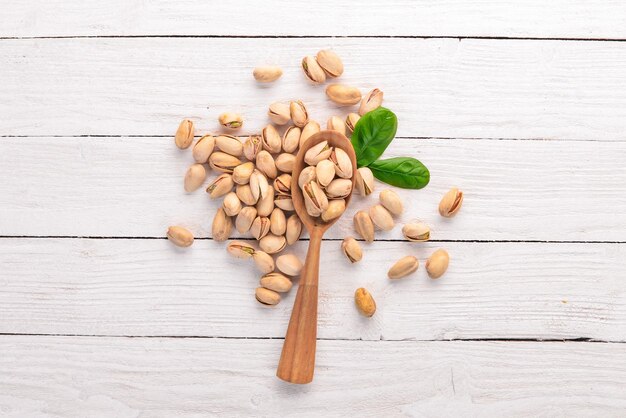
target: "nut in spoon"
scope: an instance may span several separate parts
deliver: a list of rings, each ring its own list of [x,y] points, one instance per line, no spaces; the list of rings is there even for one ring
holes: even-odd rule
[[[338,218],[325,222],[320,218],[315,218],[309,215],[305,207],[302,191],[297,183],[301,172],[306,165],[303,159],[307,150],[323,141],[328,141],[329,146],[339,148],[345,151],[349,157],[352,164],[352,188],[349,195],[345,197],[346,208],[352,195],[357,170],[356,163],[356,157],[351,143],[346,136],[336,131],[322,131],[310,137],[301,148],[297,154],[292,174],[292,185],[291,190],[294,207],[296,212],[309,233],[310,241],[304,265],[301,274],[297,293],[287,331],[277,371],[277,376],[284,381],[301,384],[309,383],[313,380],[316,348],[317,322],[318,289],[320,251],[323,234]]]

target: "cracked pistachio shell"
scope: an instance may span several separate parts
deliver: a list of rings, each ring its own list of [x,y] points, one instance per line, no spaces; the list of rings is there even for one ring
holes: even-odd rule
[[[270,272],[262,277],[260,281],[261,286],[267,289],[272,290],[276,292],[282,293],[287,292],[292,288],[292,283],[290,279],[284,275],[280,273],[276,272]]]
[[[256,160],[256,165],[257,169],[271,179],[275,178],[277,175],[277,170],[274,159],[270,153],[265,150],[263,150],[258,153]]]
[[[268,115],[269,119],[276,125],[284,125],[291,120],[290,109],[288,104],[283,103],[279,102],[275,102],[269,106]]]
[[[209,164],[211,168],[217,171],[228,173],[232,173],[235,167],[236,167],[242,163],[238,158],[229,154],[222,152],[213,152],[209,158]]]
[[[289,195],[276,195],[275,198],[274,202],[275,206],[285,211],[294,211],[295,209],[293,203],[292,197]]]
[[[369,210],[369,214],[371,219],[375,226],[384,231],[388,231],[394,228],[395,223],[391,215],[388,210],[381,205],[373,205]]]
[[[237,185],[236,190],[236,194],[239,199],[242,203],[246,205],[251,206],[256,204],[258,199],[255,199],[253,195],[249,183],[244,185]]]
[[[259,66],[253,69],[253,76],[256,81],[263,83],[267,83],[275,81],[281,77],[283,73],[281,67],[277,66]]]
[[[207,187],[206,192],[209,193],[210,197],[215,198],[223,196],[232,190],[234,183],[232,179],[232,175],[225,173],[214,179],[212,183]]]
[[[371,294],[364,288],[358,288],[355,292],[355,304],[359,312],[363,315],[367,317],[372,317],[376,310],[376,304]]]
[[[272,290],[262,287],[258,287],[255,291],[256,300],[265,305],[275,305],[279,303],[281,299],[280,294]]]
[[[363,115],[381,106],[383,101],[383,92],[376,88],[368,92],[363,98],[359,110],[359,115]]]
[[[290,173],[293,171],[293,167],[295,163],[295,155],[287,153],[282,153],[277,156],[275,160],[275,165],[278,170],[284,173]]]
[[[302,129],[300,139],[299,146],[302,147],[309,138],[316,133],[320,132],[321,129],[319,124],[315,121],[310,120]]]
[[[328,199],[326,195],[322,190],[319,185],[315,182],[311,182],[306,184],[303,188],[303,194],[305,206],[308,214],[313,217],[319,217],[323,211],[327,209],[328,205]]]
[[[255,249],[252,245],[247,242],[241,241],[231,241],[227,246],[227,252],[231,255],[236,258],[243,259],[247,259],[252,257],[255,253]]]
[[[413,242],[424,242],[429,240],[430,236],[430,228],[425,223],[421,222],[416,222],[414,223],[408,223],[403,226],[402,231],[403,234],[406,239]]]
[[[380,203],[394,216],[400,216],[404,210],[402,201],[399,195],[395,191],[387,189],[380,192],[379,197]]]
[[[299,101],[294,101],[290,102],[290,112],[291,118],[294,124],[295,125],[301,128],[305,126],[308,122],[309,118],[307,110],[303,102],[298,100]]]
[[[329,201],[327,209],[322,212],[321,218],[324,222],[328,222],[334,220],[342,215],[346,208],[344,199],[339,199],[335,200],[331,200]]]
[[[193,147],[192,151],[192,155],[195,161],[202,164],[207,163],[210,156],[214,149],[215,145],[215,138],[211,135],[204,135],[199,139]]]
[[[261,137],[262,139],[263,149],[270,153],[275,154],[281,152],[281,138],[278,132],[274,126],[269,124],[263,128]]]
[[[269,187],[267,177],[263,173],[258,170],[254,170],[250,178],[249,183],[254,201],[257,202],[261,198],[266,197]]]
[[[214,240],[219,242],[227,240],[229,238],[232,231],[232,222],[231,218],[227,216],[223,208],[221,206],[217,211],[213,221],[212,228],[212,235]]]
[[[402,278],[416,271],[419,266],[419,262],[417,258],[413,256],[405,256],[399,260],[389,269],[388,274],[389,279],[397,279]]]
[[[185,175],[184,182],[184,190],[187,192],[192,192],[198,189],[204,182],[206,178],[206,170],[202,164],[197,163],[190,166],[187,171]]]
[[[242,234],[249,231],[253,222],[257,215],[257,211],[255,207],[250,206],[246,206],[241,209],[236,218],[235,222],[235,226],[238,232]]]
[[[349,179],[344,179],[340,179],[336,179],[326,186],[326,193],[329,198],[334,199],[344,198],[350,195],[352,188],[352,181]]]
[[[307,56],[302,59],[301,64],[303,71],[305,75],[308,80],[314,83],[324,83],[326,80],[326,74],[322,68],[313,56]]]
[[[188,119],[183,119],[185,120],[181,121],[175,135],[175,143],[178,148],[182,149],[186,149],[190,146],[193,141],[194,135],[194,125],[192,121]]]
[[[290,153],[294,153],[297,149],[300,143],[301,129],[296,126],[290,126],[285,132],[282,138],[282,147],[285,152]]]
[[[316,167],[314,166],[308,166],[303,169],[302,170],[298,178],[298,184],[300,188],[303,188],[305,184],[310,183],[308,182],[316,181]]]
[[[334,51],[330,50],[321,50],[316,54],[316,59],[319,65],[329,77],[339,77],[343,73],[344,69],[342,61],[338,55]]]
[[[262,144],[260,135],[250,135],[243,145],[243,152],[246,158],[250,161],[255,161],[259,151],[262,149]]]
[[[360,118],[360,115],[356,113],[351,113],[347,115],[345,124],[346,123],[347,130],[351,135],[354,130],[357,123]]]
[[[250,231],[253,237],[259,240],[265,236],[270,232],[270,218],[266,217],[257,216],[254,220],[250,228]]]
[[[262,250],[270,254],[275,254],[282,251],[286,245],[286,241],[284,236],[278,236],[270,233],[260,239],[259,244]]]
[[[301,221],[296,214],[290,216],[287,220],[286,229],[286,240],[288,245],[291,245],[298,241],[301,235],[302,229],[302,225]]]
[[[279,208],[274,208],[271,213],[269,219],[270,217],[270,231],[275,235],[284,235],[286,231],[286,218],[284,212]]]
[[[268,191],[265,196],[260,198],[256,205],[257,212],[259,216],[269,216],[274,208],[274,189],[268,187]]]
[[[221,114],[218,119],[219,123],[223,126],[229,129],[235,130],[240,128],[243,124],[243,120],[242,116],[236,113],[227,112]]]
[[[336,131],[344,135],[346,134],[346,126],[343,120],[343,119],[338,116],[333,116],[328,119],[327,124],[327,129],[330,130]]]
[[[362,210],[355,213],[353,220],[355,229],[355,230],[365,241],[369,242],[373,242],[374,238],[374,225],[368,213]]]
[[[277,195],[284,195],[291,196],[291,183],[292,179],[291,175],[287,174],[282,174],[275,179],[273,184],[275,191]]]
[[[362,167],[357,169],[356,177],[355,182],[355,186],[358,192],[363,196],[367,196],[374,191],[374,177],[372,171],[367,167]]]
[[[326,94],[329,99],[335,103],[341,106],[347,106],[354,105],[360,102],[362,97],[360,92],[358,88],[350,86],[339,84],[330,84],[326,89]]]
[[[275,267],[275,263],[271,255],[268,254],[263,251],[256,250],[252,256],[254,262],[257,267],[261,272],[266,274],[274,271]]]
[[[363,255],[361,247],[357,240],[352,237],[345,237],[341,245],[341,248],[344,254],[348,259],[351,263],[355,263],[361,260]]]
[[[339,148],[335,148],[331,154],[330,159],[334,164],[335,172],[338,177],[347,179],[351,179],[353,174],[353,170],[352,163],[347,153],[343,149]]]
[[[167,233],[167,237],[170,242],[177,246],[182,247],[188,247],[192,245],[194,240],[193,234],[188,230],[180,226],[169,226]]]
[[[235,216],[241,211],[242,207],[241,202],[237,196],[235,192],[229,192],[224,198],[223,203],[223,207],[226,215],[231,216]]]
[[[306,151],[304,158],[305,163],[311,166],[315,166],[319,161],[325,160],[329,158],[333,150],[333,148],[329,146],[327,141],[322,141]]]
[[[446,271],[448,267],[449,263],[449,255],[446,250],[442,249],[438,249],[429,257],[425,265],[427,271],[429,276],[433,279],[437,279],[441,277]]]
[[[237,137],[229,135],[220,135],[215,138],[216,144],[220,151],[233,156],[238,157],[243,156],[243,145],[241,141]]]
[[[453,217],[457,214],[461,207],[463,202],[463,192],[456,188],[452,188],[445,194],[440,202],[438,210],[441,216],[449,218]]]
[[[322,160],[315,166],[315,170],[317,181],[320,186],[324,187],[328,186],[330,182],[334,180],[335,174],[335,167],[332,161],[328,160]]]
[[[254,163],[250,162],[245,163],[241,164],[234,168],[232,175],[233,181],[237,184],[241,185],[249,183],[249,180],[255,168]]]
[[[280,256],[276,260],[276,268],[283,273],[288,276],[295,276],[299,275],[303,267],[303,263],[296,255],[292,254],[285,254]]]

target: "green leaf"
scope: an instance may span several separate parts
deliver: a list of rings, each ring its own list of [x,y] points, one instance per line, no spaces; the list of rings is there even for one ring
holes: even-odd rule
[[[356,155],[358,167],[367,166],[378,159],[383,153],[395,136],[397,129],[397,117],[391,110],[380,107],[363,115],[358,121],[353,132],[351,140]]]
[[[409,157],[397,157],[392,159],[378,160],[369,165],[369,167],[376,178],[381,181],[394,186],[409,189],[420,189],[424,187],[429,183],[430,177],[429,171],[419,160]]]

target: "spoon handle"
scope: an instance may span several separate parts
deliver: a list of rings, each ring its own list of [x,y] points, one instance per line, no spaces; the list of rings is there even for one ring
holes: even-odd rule
[[[308,250],[291,316],[285,338],[276,376],[287,382],[302,384],[311,382],[313,378],[315,361],[317,324],[318,288],[320,251],[322,236],[322,232],[312,228]]]

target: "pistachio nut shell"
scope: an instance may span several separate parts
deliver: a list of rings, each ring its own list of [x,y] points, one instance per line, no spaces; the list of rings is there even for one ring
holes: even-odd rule
[[[275,235],[284,235],[286,231],[286,218],[284,212],[279,208],[274,208],[271,213],[269,219],[270,217],[270,231]]]
[[[213,152],[209,158],[209,164],[211,168],[217,171],[228,173],[232,173],[235,167],[236,167],[242,163],[238,158],[229,154],[222,152]]]
[[[291,186],[292,178],[290,174],[282,174],[276,178],[273,183],[274,189],[277,195],[284,195],[291,196]]]
[[[287,153],[282,153],[277,156],[275,160],[275,165],[277,169],[281,172],[286,173],[292,173],[295,162],[295,155]]]
[[[344,135],[346,134],[346,126],[343,120],[343,119],[338,116],[333,116],[328,119],[327,124],[327,129],[330,130],[336,131]]]
[[[384,231],[388,231],[394,228],[395,223],[391,215],[388,210],[381,205],[373,205],[369,210],[369,214],[371,219],[375,226]]]
[[[258,153],[256,160],[256,165],[257,169],[267,176],[267,177],[272,179],[276,177],[278,173],[276,167],[275,162],[271,154],[267,150],[263,150]]]
[[[214,149],[215,145],[215,138],[211,135],[204,135],[199,139],[193,147],[192,151],[192,155],[195,161],[202,164],[207,163],[210,156]]]
[[[324,83],[326,79],[326,74],[322,68],[313,56],[307,56],[302,59],[301,66],[303,70],[304,74],[308,80],[314,83]]]
[[[198,189],[204,182],[206,178],[206,170],[202,164],[197,163],[190,166],[187,171],[185,175],[184,182],[184,190],[187,192],[192,192]]]
[[[216,144],[220,151],[233,156],[238,157],[243,156],[243,143],[237,137],[229,135],[220,135],[215,138]]]
[[[453,217],[457,214],[461,207],[463,202],[463,192],[456,188],[452,188],[444,195],[440,202],[439,207],[439,212],[441,216],[449,218]]]
[[[326,188],[326,193],[328,197],[332,199],[345,198],[349,196],[352,190],[352,181],[349,179],[344,179],[340,178],[332,181]]]
[[[194,237],[192,233],[188,230],[180,226],[169,226],[167,233],[167,237],[170,242],[177,246],[182,247],[188,247],[192,245],[194,241]]]
[[[358,310],[361,314],[367,317],[372,317],[376,310],[376,305],[375,301],[370,293],[364,288],[360,288],[355,291],[355,303]]]
[[[275,81],[281,77],[283,73],[281,67],[277,66],[260,66],[253,69],[253,76],[256,81],[263,83],[267,83]]]
[[[242,116],[236,113],[227,112],[221,114],[218,119],[219,123],[226,128],[234,130],[241,128],[243,124],[243,120]]]
[[[300,188],[303,188],[305,184],[310,183],[308,182],[316,181],[316,167],[314,166],[308,166],[304,168],[303,168],[298,178],[298,184]]]
[[[333,180],[335,176],[335,166],[332,161],[328,160],[322,160],[316,165],[315,170],[317,180],[320,186],[325,187],[329,185]]]
[[[267,178],[261,171],[255,170],[252,174],[250,178],[249,184],[251,189],[252,195],[256,203],[260,199],[266,196],[269,189],[269,186]]]
[[[446,271],[448,267],[449,263],[449,255],[446,250],[442,249],[438,249],[430,256],[425,265],[427,271],[429,276],[433,279],[437,279],[441,277]]]
[[[302,225],[301,221],[296,214],[290,216],[287,220],[286,229],[286,234],[285,232],[286,240],[288,245],[292,245],[299,240],[302,230]]]
[[[281,152],[282,143],[281,138],[278,132],[274,126],[269,124],[263,128],[261,136],[262,141],[263,149],[271,153],[275,154]]]
[[[413,242],[424,242],[430,240],[430,228],[425,223],[421,222],[417,222],[413,223],[408,223],[403,226],[402,231],[403,234],[406,239]]]
[[[321,50],[316,54],[316,59],[319,65],[329,77],[338,77],[342,75],[344,68],[342,61],[338,55],[334,51],[330,50]]]
[[[265,236],[259,240],[259,245],[261,249],[269,254],[275,254],[282,251],[286,245],[286,241],[284,236],[278,236],[270,233]]]
[[[250,135],[243,145],[243,152],[246,158],[250,161],[255,161],[259,151],[262,149],[262,143],[260,135]]]
[[[246,206],[241,209],[236,218],[235,222],[235,226],[238,232],[242,234],[248,232],[253,222],[257,215],[256,208],[251,206]]]
[[[283,150],[287,153],[293,153],[297,150],[300,143],[301,129],[296,126],[290,126],[283,135],[282,140],[282,146]]]
[[[316,133],[320,132],[321,129],[319,124],[315,121],[310,120],[302,129],[300,139],[299,146],[302,147],[309,138]]]
[[[355,186],[358,192],[363,196],[367,196],[374,191],[374,177],[372,171],[367,167],[362,167],[357,169],[356,177],[355,182]]]
[[[231,241],[227,247],[227,252],[231,255],[236,258],[243,259],[247,259],[252,257],[255,253],[255,249],[252,245],[247,242],[241,241]]]
[[[242,208],[241,202],[237,196],[235,192],[229,192],[224,198],[223,203],[223,207],[226,215],[230,216],[234,216],[238,215]]]
[[[358,88],[350,86],[339,84],[330,84],[326,89],[326,94],[329,99],[335,103],[341,106],[348,106],[357,104],[361,99],[361,94]]]
[[[290,109],[288,104],[283,103],[279,102],[275,102],[269,106],[268,115],[269,119],[276,125],[284,125],[291,120]]]
[[[275,206],[283,210],[284,211],[293,211],[295,210],[291,196],[285,195],[276,195],[275,198],[274,202]]]
[[[279,303],[281,298],[279,294],[273,290],[267,289],[263,287],[258,287],[255,291],[256,300],[265,305],[275,305]]]
[[[239,185],[248,184],[251,176],[255,168],[254,163],[250,162],[246,162],[235,167],[233,171],[232,176],[233,181]]]
[[[268,254],[263,251],[256,250],[252,256],[255,264],[258,269],[263,273],[267,274],[273,272],[275,268],[275,264],[274,260],[271,255]]]
[[[184,119],[179,125],[175,135],[175,143],[178,148],[182,149],[186,149],[190,146],[193,141],[194,135],[194,125],[192,121],[188,119]]]
[[[394,216],[400,216],[403,212],[404,208],[403,205],[402,200],[398,194],[394,190],[387,189],[380,192],[379,197],[380,203]]]
[[[405,256],[399,260],[389,269],[388,274],[389,279],[397,279],[402,278],[416,271],[419,266],[419,262],[417,258],[413,256]]]
[[[256,206],[258,216],[269,216],[275,207],[274,202],[274,188],[268,188],[268,191],[265,196],[260,198]]]
[[[276,266],[280,271],[286,275],[291,276],[295,276],[299,275],[303,267],[303,263],[296,255],[292,254],[286,254],[279,256],[276,260]]]
[[[253,206],[257,203],[258,199],[255,199],[253,195],[249,183],[244,185],[237,185],[236,190],[236,194],[240,201],[244,204],[249,206]]]
[[[363,255],[361,245],[352,237],[345,237],[341,245],[341,248],[344,254],[348,259],[351,263],[355,263],[361,260]]]
[[[328,205],[328,199],[326,195],[322,190],[319,185],[315,182],[311,182],[306,184],[303,188],[303,194],[305,206],[308,214],[313,217],[319,217],[323,211],[327,209]]]
[[[304,158],[305,163],[311,166],[315,166],[319,161],[325,160],[329,158],[333,150],[329,145],[327,141],[322,141],[306,151]]]
[[[231,174],[224,173],[219,176],[213,180],[211,184],[207,187],[206,191],[210,196],[212,198],[217,198],[223,196],[232,190],[234,183]]]
[[[291,118],[294,124],[295,125],[301,128],[305,126],[308,122],[309,118],[307,110],[303,102],[301,101],[291,101],[290,104],[290,112]]]
[[[221,206],[217,211],[213,221],[212,228],[212,235],[214,240],[219,242],[227,240],[229,238],[232,231],[232,222],[231,218],[227,216],[223,208]]]
[[[351,135],[354,130],[357,123],[360,118],[360,115],[356,113],[351,113],[347,115],[345,124],[346,123],[347,130]]]
[[[322,212],[321,217],[324,222],[328,222],[337,218],[341,216],[344,212],[346,208],[345,201],[344,199],[339,199],[335,200],[330,200],[328,206],[326,210]]]
[[[362,210],[355,213],[353,220],[355,229],[355,230],[365,241],[369,242],[373,242],[374,238],[374,225],[368,213]]]
[[[250,228],[250,231],[253,237],[259,240],[267,235],[270,231],[270,221],[268,217],[263,217],[257,216],[254,220]]]
[[[347,153],[343,149],[339,148],[335,148],[331,154],[330,159],[334,164],[335,168],[335,172],[338,177],[346,179],[351,179],[353,174],[353,168],[352,163]]]
[[[359,114],[363,115],[381,106],[383,101],[383,92],[376,88],[368,92],[363,98],[359,110]]]
[[[282,293],[287,292],[292,288],[292,283],[290,279],[284,275],[280,273],[276,272],[270,272],[262,277],[260,281],[261,286],[267,289],[272,290],[276,292]]]

